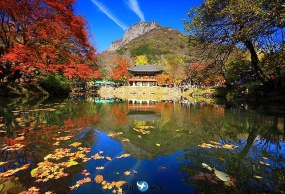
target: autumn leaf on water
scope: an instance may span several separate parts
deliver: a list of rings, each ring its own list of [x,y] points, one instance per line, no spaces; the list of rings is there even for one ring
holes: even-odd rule
[[[208,170],[212,171],[212,169],[208,164],[204,163],[202,163],[202,165],[203,167],[208,169]]]
[[[14,139],[14,140],[18,141],[22,141],[26,138],[23,136],[21,136]]]
[[[94,179],[96,183],[100,183],[103,182],[104,178],[103,179],[103,175],[96,175]]]
[[[258,162],[263,165],[270,166],[270,164],[262,161]]]
[[[70,145],[70,146],[77,147],[78,147],[82,144],[79,142],[75,142],[71,144]]]
[[[95,168],[97,169],[95,170],[104,170],[104,166],[99,166]]]
[[[261,179],[262,179],[262,177],[257,175],[255,176],[254,177],[254,178]]]
[[[128,176],[132,173],[129,171],[125,171],[124,174],[126,176]]]
[[[101,154],[97,153],[93,156],[90,157],[94,159],[96,160],[99,159],[104,159],[106,157],[99,155]]]
[[[7,164],[9,162],[4,161],[6,162],[0,162],[0,166]]]
[[[215,169],[214,167],[214,172],[217,177],[218,178],[223,181],[226,182],[226,181],[230,181],[230,179],[229,175],[225,174],[225,173]]]
[[[36,187],[32,187],[30,188],[26,191],[24,191],[20,192],[20,194],[33,193],[31,194],[35,193],[38,193],[40,189],[39,189]]]
[[[115,182],[115,184],[116,187],[121,187],[122,185],[126,183],[126,181],[119,181]]]
[[[60,142],[58,141],[53,144],[55,146],[59,146],[60,144]]]
[[[117,159],[121,158],[125,158],[130,156],[130,154],[123,154],[121,155],[116,157]]]
[[[107,156],[106,159],[110,161],[112,160],[111,157]]]

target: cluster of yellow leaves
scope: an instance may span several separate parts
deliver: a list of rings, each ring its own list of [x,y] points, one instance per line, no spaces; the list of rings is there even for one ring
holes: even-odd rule
[[[217,148],[232,149],[236,149],[238,146],[233,145],[229,144],[222,145],[219,143],[214,141],[210,141],[210,143],[204,143],[200,145],[197,145],[201,148]]]
[[[23,191],[19,194],[34,194],[39,193],[39,190],[41,190],[35,187],[32,187],[30,188],[26,191]]]
[[[52,154],[47,155],[44,159],[46,161],[38,163],[38,167],[32,170],[31,173],[32,177],[33,177],[37,178],[36,182],[45,182],[51,179],[58,179],[69,175],[63,171],[65,170],[65,169],[72,166],[79,164],[76,160],[80,159],[84,162],[89,161],[87,160],[91,159],[86,157],[86,154],[90,152],[90,148],[87,148],[79,147],[77,152],[71,152],[71,149],[67,148],[63,148],[55,149],[54,153]],[[48,160],[59,160],[65,158],[66,158],[69,160],[66,162],[62,162],[56,163]]]
[[[77,181],[75,185],[71,186],[70,187],[71,190],[77,189],[78,187],[86,183],[91,182],[91,178],[87,177],[85,178],[84,178],[80,180]]]
[[[2,148],[0,150],[12,151],[16,151],[22,149],[25,145],[18,143],[11,146],[6,145],[8,144],[4,144]]]
[[[74,136],[69,135],[71,136],[65,136],[56,138],[52,138],[58,141],[64,141],[69,140]]]
[[[116,193],[121,194],[123,193],[121,186],[127,182],[123,181],[117,181],[117,182],[115,181],[109,182],[105,180],[104,179],[103,175],[96,175],[94,179],[95,182],[100,184],[101,182],[102,186],[102,189],[105,190],[112,190],[112,193]]]
[[[6,178],[22,170],[26,170],[29,166],[29,164],[26,164],[21,167],[14,169],[10,169],[5,172],[0,173],[0,180],[2,178]]]
[[[150,131],[145,129],[154,128],[153,126],[141,126],[139,127],[133,128],[134,131],[135,129],[135,131],[140,133],[143,134],[150,134]]]
[[[122,133],[124,132],[118,132],[116,133],[109,133],[108,136],[110,137],[114,137],[120,135],[124,134]]]

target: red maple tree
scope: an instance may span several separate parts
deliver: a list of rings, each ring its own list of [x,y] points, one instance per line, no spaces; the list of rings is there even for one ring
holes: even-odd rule
[[[119,81],[126,82],[128,79],[128,67],[130,67],[130,62],[124,59],[122,59],[118,57],[117,58],[116,56],[115,61],[117,65],[112,71],[113,71],[112,79],[115,81]]]
[[[76,0],[22,0],[20,1],[0,0],[0,16],[1,20],[0,27],[0,69],[7,78],[13,76],[17,72],[21,71],[34,76],[35,71],[42,72],[47,72],[60,73],[70,78],[75,77],[85,78],[90,77],[100,77],[98,70],[95,66],[95,49],[90,43],[88,39],[88,34],[86,30],[86,22],[82,16],[78,16],[74,14],[73,5]]]

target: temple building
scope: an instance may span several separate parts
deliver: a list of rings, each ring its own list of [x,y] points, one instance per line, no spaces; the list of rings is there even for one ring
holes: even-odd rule
[[[157,75],[162,73],[164,69],[156,67],[156,65],[136,65],[136,66],[129,68],[128,67],[128,72],[131,74],[129,80],[129,85],[132,86],[157,86],[157,81],[156,77]]]

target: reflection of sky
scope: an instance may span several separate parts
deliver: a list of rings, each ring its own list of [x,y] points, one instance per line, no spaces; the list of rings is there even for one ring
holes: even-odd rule
[[[177,161],[177,157],[182,154],[182,150],[168,156],[159,156],[152,160],[137,160],[131,157],[118,159],[115,157],[124,154],[121,143],[115,141],[108,137],[106,133],[99,132],[95,135],[99,136],[97,144],[92,146],[91,149],[90,156],[94,155],[100,151],[103,151],[102,156],[109,156],[113,159],[110,162],[106,159],[97,160],[91,159],[84,168],[88,170],[91,174],[90,176],[93,182],[95,176],[99,174],[103,175],[105,180],[109,182],[114,181],[125,180],[127,186],[134,186],[135,191],[126,190],[125,193],[141,193],[136,186],[137,181],[146,181],[151,186],[162,186],[165,188],[161,191],[147,191],[147,193],[194,193],[191,188],[184,185],[182,180],[183,174],[179,174],[178,166],[180,165]],[[72,191],[72,193],[102,193],[101,185],[94,182],[84,184],[76,190]],[[78,180],[84,178],[84,176],[80,174],[75,177],[73,184]],[[96,166],[104,166],[105,170],[96,170]],[[123,175],[125,171],[131,171],[131,175],[127,176]],[[138,172],[139,173],[134,173],[133,169]],[[105,193],[111,193],[110,191]]]

